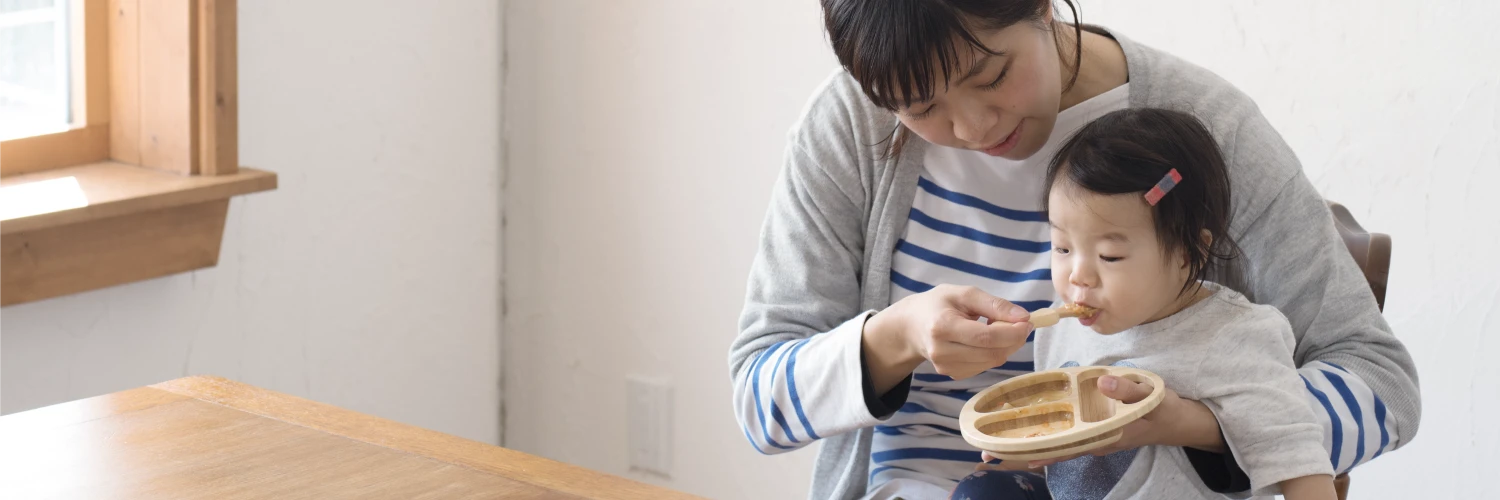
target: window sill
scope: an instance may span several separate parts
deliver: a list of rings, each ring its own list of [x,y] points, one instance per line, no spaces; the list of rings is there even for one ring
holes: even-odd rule
[[[12,305],[168,275],[216,265],[230,197],[275,189],[278,177],[270,172],[241,167],[236,174],[213,176],[186,176],[115,162],[104,162],[0,178],[0,305]]]

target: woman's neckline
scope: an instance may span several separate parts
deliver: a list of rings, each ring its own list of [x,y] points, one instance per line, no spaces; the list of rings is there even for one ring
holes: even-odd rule
[[[1065,112],[1118,88],[1126,86],[1130,82],[1128,60],[1123,48],[1118,41],[1100,28],[1084,25],[1082,33],[1084,54],[1078,80],[1074,84],[1074,88],[1062,95],[1059,113]],[[1083,94],[1075,94],[1071,100],[1068,92],[1079,91],[1083,88]]]

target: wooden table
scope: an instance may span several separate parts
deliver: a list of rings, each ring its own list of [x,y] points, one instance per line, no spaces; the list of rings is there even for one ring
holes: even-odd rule
[[[189,377],[159,384],[0,417],[0,499],[197,499],[388,498],[473,499],[477,498],[646,499],[695,498],[688,495],[530,455],[366,415],[215,377]]]

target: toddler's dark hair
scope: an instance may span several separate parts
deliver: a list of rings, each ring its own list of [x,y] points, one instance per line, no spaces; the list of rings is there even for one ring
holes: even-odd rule
[[[1047,197],[1059,177],[1065,177],[1071,187],[1105,195],[1132,194],[1142,196],[1175,168],[1183,179],[1151,208],[1157,236],[1168,256],[1182,250],[1189,270],[1189,278],[1180,293],[1186,293],[1204,280],[1210,268],[1235,257],[1239,251],[1229,232],[1232,207],[1230,182],[1225,162],[1215,139],[1204,124],[1191,114],[1163,109],[1132,108],[1109,113],[1086,125],[1067,141],[1049,162],[1043,196],[1043,211],[1047,210]],[[1211,237],[1210,243],[1202,240],[1204,229]]]

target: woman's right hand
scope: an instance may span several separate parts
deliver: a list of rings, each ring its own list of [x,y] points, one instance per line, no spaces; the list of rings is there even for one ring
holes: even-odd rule
[[[870,317],[864,326],[863,347],[867,365],[877,394],[887,393],[924,361],[931,361],[937,373],[956,379],[967,378],[1002,364],[1023,346],[1033,328],[1024,309],[973,287],[941,285],[927,291],[909,296]],[[980,316],[989,319],[989,324],[979,321]]]

